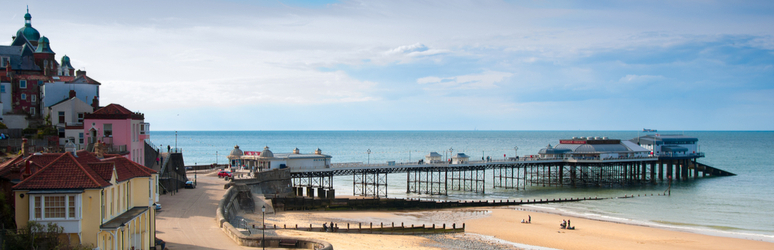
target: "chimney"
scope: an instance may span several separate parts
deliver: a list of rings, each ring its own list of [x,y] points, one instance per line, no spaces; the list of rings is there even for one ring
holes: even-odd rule
[[[22,146],[21,152],[23,158],[26,154],[27,156],[27,151],[28,139],[23,137],[22,142],[21,148]]]
[[[86,76],[86,71],[81,70],[77,70],[76,73],[76,77],[82,76],[80,75]]]
[[[92,99],[92,103],[91,105],[94,111],[97,111],[95,110],[99,109],[99,100],[97,96],[94,96],[93,101]]]
[[[76,91],[74,90],[70,90],[69,93],[69,98],[77,97],[76,96]]]

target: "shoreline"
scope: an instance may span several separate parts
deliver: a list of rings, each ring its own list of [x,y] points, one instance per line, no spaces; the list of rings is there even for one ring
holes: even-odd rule
[[[672,231],[698,234],[719,237],[724,237],[765,242],[774,243],[774,235],[769,235],[757,233],[743,232],[734,232],[704,227],[697,225],[693,226],[689,225],[681,225],[677,223],[671,225],[667,223],[662,223],[650,221],[645,221],[620,217],[616,217],[596,214],[583,214],[568,210],[552,207],[537,205],[524,205],[527,209],[522,209],[511,207],[517,210],[551,214],[576,218],[580,218],[604,222],[635,226],[647,227]]]

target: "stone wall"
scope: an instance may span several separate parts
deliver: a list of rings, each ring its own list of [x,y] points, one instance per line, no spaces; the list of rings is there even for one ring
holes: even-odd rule
[[[263,242],[265,247],[276,248],[301,249],[310,249],[333,250],[333,246],[329,243],[321,240],[297,237],[275,236],[262,237],[262,235],[247,236],[235,228],[230,222],[241,209],[237,198],[241,192],[238,187],[232,186],[226,192],[220,202],[216,210],[216,221],[225,234],[233,240],[239,245],[253,247],[261,247]]]

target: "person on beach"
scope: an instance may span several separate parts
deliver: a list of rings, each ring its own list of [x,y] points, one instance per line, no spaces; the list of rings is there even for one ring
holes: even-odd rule
[[[528,215],[528,223],[531,223],[531,215]]]
[[[566,219],[565,221],[564,219],[560,225],[562,229],[566,229],[567,223]]]
[[[323,223],[323,230],[324,232],[328,232],[328,230],[327,223]]]
[[[570,221],[568,218],[567,223],[567,228],[570,228]]]

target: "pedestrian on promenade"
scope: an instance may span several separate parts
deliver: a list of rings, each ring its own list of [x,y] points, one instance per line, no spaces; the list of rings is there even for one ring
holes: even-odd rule
[[[528,215],[528,223],[531,223],[531,215]]]

